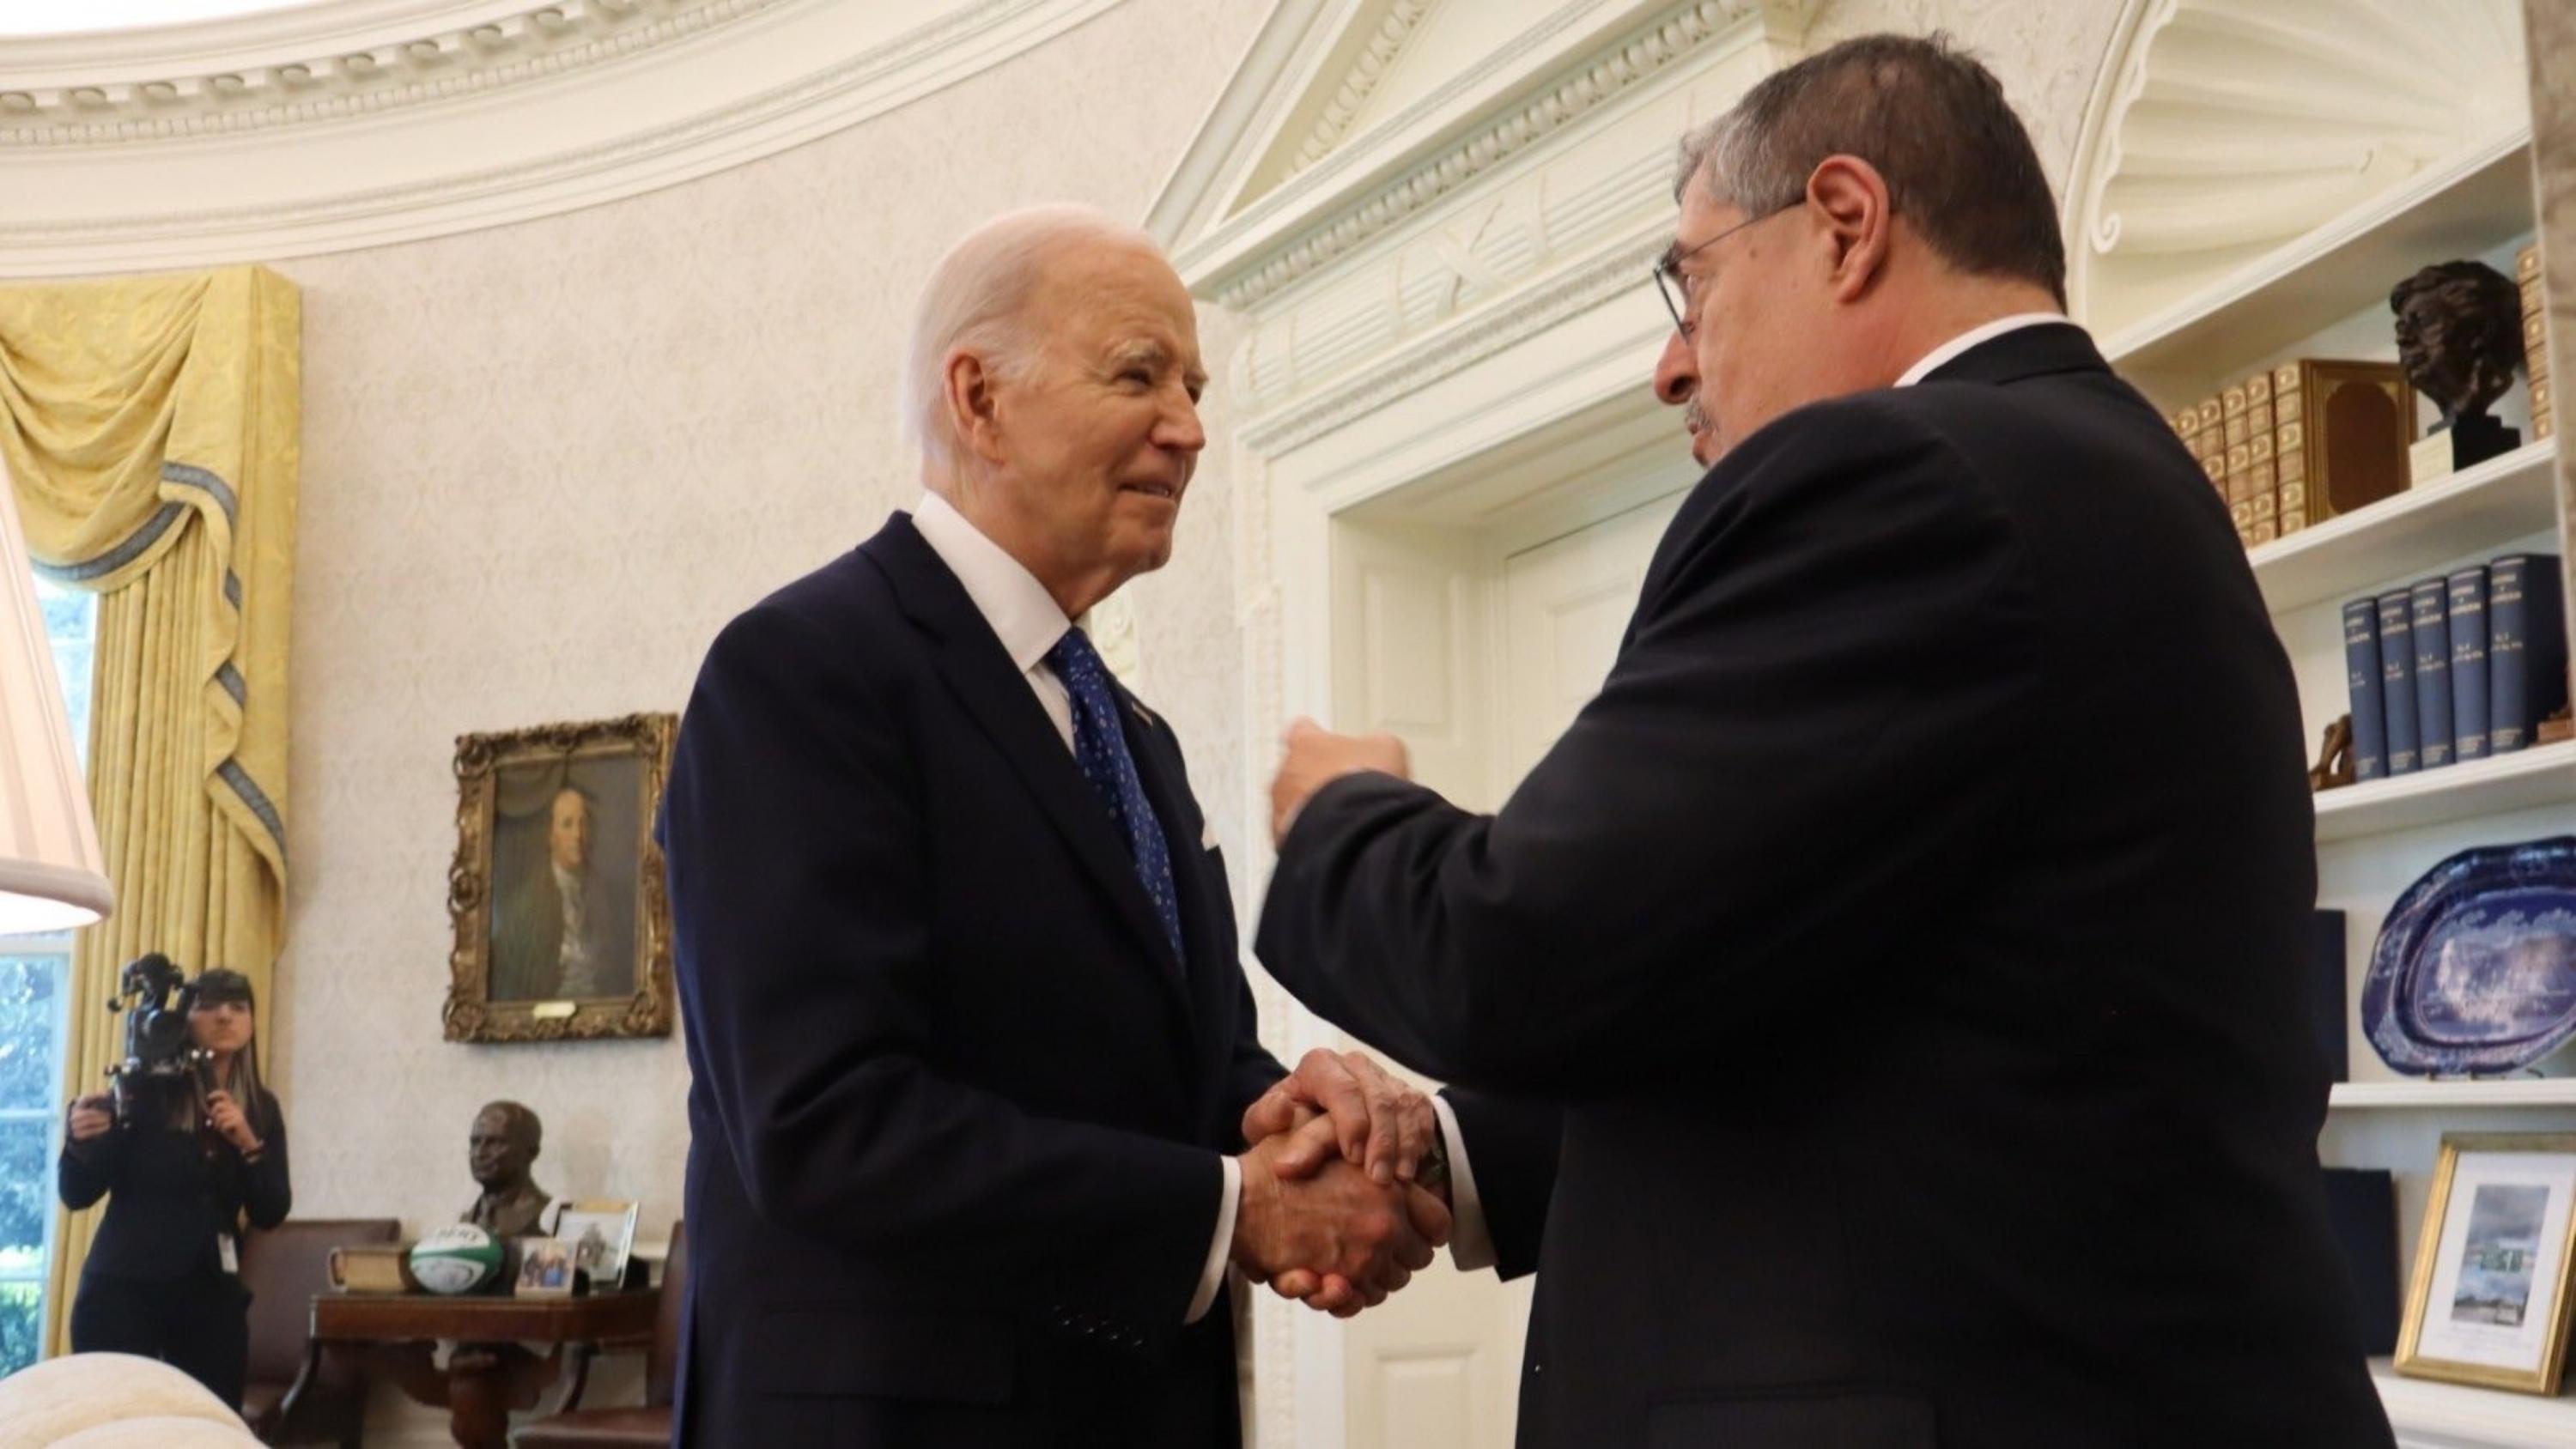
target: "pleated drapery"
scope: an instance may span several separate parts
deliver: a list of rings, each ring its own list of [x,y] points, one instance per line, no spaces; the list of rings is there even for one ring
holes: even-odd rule
[[[122,1056],[122,1020],[104,1010],[126,961],[159,950],[192,972],[225,965],[250,977],[265,1017],[284,924],[288,642],[300,417],[300,293],[282,277],[259,267],[200,274],[0,290],[0,443],[36,566],[55,581],[99,593],[88,785],[117,906],[110,919],[83,931],[74,950],[67,1092],[101,1091],[106,1067]],[[48,1298],[49,1342],[60,1353],[72,1290],[92,1236],[92,1213],[62,1220]]]

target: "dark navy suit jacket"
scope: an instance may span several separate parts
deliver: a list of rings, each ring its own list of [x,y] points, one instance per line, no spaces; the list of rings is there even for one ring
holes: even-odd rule
[[[901,513],[874,538],[737,617],[711,647],[683,722],[662,815],[691,1086],[686,1212],[692,1262],[677,1403],[680,1441],[693,1445],[1224,1445],[1237,1438],[1236,1370],[1227,1302],[1183,1328],[1220,1211],[1221,1152],[1239,1150],[1239,1115],[1283,1070],[1259,1044],[1226,883],[1168,726],[1122,692],[1127,741],[1170,848],[1187,957],[1177,959],[1149,905],[1123,837],[963,586]]]
[[[2008,1449],[2204,1444],[2357,1449],[2389,1443],[2326,1216],[2315,1150],[2327,1085],[2305,1008],[2315,864],[2296,687],[2222,506],[2153,408],[2110,372],[2081,330],[2051,323],[1975,345],[1917,384],[1798,409],[1737,445],[1686,497],[1656,550],[1607,684],[1495,816],[1474,816],[1383,774],[1337,781],[1310,800],[1284,843],[1258,938],[1261,958],[1302,1001],[1407,1063],[1449,1080],[1503,1269],[1540,1270],[1521,1395],[1523,1444]]]

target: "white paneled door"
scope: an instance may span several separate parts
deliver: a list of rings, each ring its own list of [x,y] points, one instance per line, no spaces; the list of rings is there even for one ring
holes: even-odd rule
[[[1385,1306],[1352,1319],[1346,1339],[1347,1449],[1508,1449],[1511,1443],[1532,1279],[1503,1285],[1489,1272],[1461,1275],[1444,1256]],[[1492,750],[1507,788],[1529,770],[1601,686],[1632,612],[1648,561],[1682,496],[1676,493],[1501,559],[1486,583],[1499,597],[1500,631]]]

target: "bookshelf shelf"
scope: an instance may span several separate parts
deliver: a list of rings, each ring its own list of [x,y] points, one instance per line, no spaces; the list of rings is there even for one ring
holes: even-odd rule
[[[2522,1446],[2526,1449],[2576,1449],[2576,1401],[2407,1378],[2396,1375],[2389,1359],[2372,1359],[2371,1374],[2402,1443],[2412,1434],[2454,1435],[2473,1443]]]
[[[2548,805],[2576,802],[2576,741],[2562,741],[2501,756],[2337,789],[2317,796],[2315,838],[2322,844]]]
[[[2103,352],[2116,369],[2168,410],[2193,399],[2223,373],[2239,372],[2386,296],[2391,285],[2431,259],[2489,251],[2533,229],[2529,128],[2526,124],[2374,198],[2342,217],[2256,260],[2226,279],[2105,339]]]
[[[2503,549],[2509,540],[2556,526],[2555,483],[2556,438],[2529,444],[2422,489],[2412,490],[2249,551],[2249,560],[2269,609],[2276,615],[2315,604],[2341,600],[2480,551]]]
[[[2576,1107],[2576,1078],[2524,1078],[2489,1080],[2413,1080],[2338,1083],[2331,1088],[2329,1108],[2344,1110],[2470,1109],[2520,1107]]]

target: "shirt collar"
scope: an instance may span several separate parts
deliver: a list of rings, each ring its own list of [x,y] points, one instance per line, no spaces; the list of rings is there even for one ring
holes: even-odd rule
[[[2033,326],[2070,321],[2064,314],[2056,312],[2030,312],[2002,317],[1988,322],[1952,338],[1919,359],[1901,375],[1893,385],[1901,388],[1916,384],[1943,365],[1980,344],[2007,333]]]
[[[1072,626],[1047,589],[1014,557],[980,531],[946,499],[927,490],[915,507],[913,520],[919,534],[957,578],[1017,669],[1024,674],[1034,668]]]

